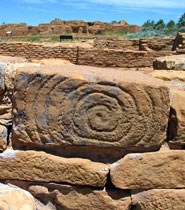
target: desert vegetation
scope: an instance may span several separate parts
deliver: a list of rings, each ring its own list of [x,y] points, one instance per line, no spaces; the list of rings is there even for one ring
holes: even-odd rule
[[[174,20],[170,20],[169,22],[165,23],[163,19],[161,19],[156,22],[153,20],[148,20],[142,25],[142,29],[139,32],[135,33],[128,33],[124,35],[122,35],[126,38],[134,38],[153,37],[161,37],[170,36],[174,36],[178,33],[176,32],[185,32],[185,12],[179,19],[177,23],[176,24]]]

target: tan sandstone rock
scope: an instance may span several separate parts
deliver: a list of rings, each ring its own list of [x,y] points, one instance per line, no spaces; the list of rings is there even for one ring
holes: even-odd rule
[[[110,171],[112,183],[117,187],[123,189],[155,189],[162,188],[166,189],[181,188],[185,188],[185,170],[184,166],[185,158],[185,151],[179,150],[167,150],[165,151],[156,152],[150,153],[134,153],[127,155],[122,159],[112,165]]]
[[[4,151],[7,147],[7,145],[8,141],[7,143],[8,137],[8,131],[6,127],[2,125],[0,125],[0,152]]]
[[[5,153],[0,154],[0,180],[6,180],[8,179],[13,180],[40,181],[48,182],[52,181],[57,182],[61,182],[79,185],[99,186],[104,186],[106,181],[108,172],[108,168],[105,164],[93,162],[89,160],[77,158],[63,158],[45,153],[46,152],[28,151],[16,151],[9,149],[4,152]]]
[[[160,57],[156,59],[153,63],[153,65],[154,69],[163,70],[185,70],[185,56],[184,54],[182,55],[176,55]]]
[[[14,83],[16,71],[17,68],[30,65],[38,65],[40,64],[28,63],[29,62],[25,59],[22,59],[18,57],[13,58],[8,56],[0,56],[0,124],[7,125],[12,125],[12,99],[14,88]]]
[[[122,190],[114,188],[109,189],[105,188],[93,188],[85,186],[73,186],[61,184],[51,183],[37,183],[17,181],[10,181],[15,185],[22,187],[27,190],[35,197],[41,202],[41,207],[43,202],[43,204],[50,203],[50,205],[56,206],[56,209],[69,210],[129,210],[131,205],[131,197],[127,191]],[[39,210],[41,209],[43,208],[39,208]]]
[[[161,79],[167,81],[178,80],[184,82],[185,82],[185,71],[178,71],[170,70],[172,71],[166,70],[157,70],[153,71],[150,73],[153,77]]]
[[[169,94],[168,89],[158,80],[145,76],[140,73],[110,69],[104,69],[81,66],[64,65],[60,66],[27,67],[19,69],[16,76],[14,109],[13,142],[14,146],[58,147],[61,145],[94,145],[100,147],[116,147],[139,150],[149,150],[158,149],[165,137],[169,111]]]
[[[4,74],[5,76],[5,70],[7,66],[6,63],[0,62],[0,95],[2,95],[4,93],[5,89],[5,79]]]
[[[170,143],[176,145],[185,145],[185,91],[180,90],[172,88],[171,91],[172,98],[172,102],[171,107],[169,121],[168,126],[168,130],[167,137],[168,135],[168,140],[170,140]]]
[[[183,189],[153,189],[151,190],[150,190],[138,193],[132,195],[132,205],[134,206],[134,210],[155,210],[153,209],[160,210],[173,210],[171,209],[178,210],[184,210],[185,208],[185,190]]]
[[[0,209],[5,210],[36,210],[35,207],[34,199],[30,193],[24,190],[14,186],[10,186],[2,184],[0,184]]]
[[[107,190],[101,190],[91,189],[86,187],[80,188],[68,186],[63,186],[63,189],[58,192],[55,199],[56,203],[65,210],[80,210],[78,209],[88,210],[129,210],[131,205],[131,198],[128,193],[125,192],[118,189],[111,190],[105,191]],[[70,202],[73,201],[75,202]]]

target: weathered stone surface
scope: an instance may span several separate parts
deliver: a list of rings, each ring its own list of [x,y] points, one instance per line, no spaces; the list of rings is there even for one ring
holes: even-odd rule
[[[8,56],[0,56],[0,66],[0,124],[7,125],[11,125],[12,123],[12,99],[14,88],[14,82],[16,70],[17,68],[30,65],[40,65],[38,64],[32,63],[28,63],[28,61],[24,59],[22,59],[18,57],[13,58]]]
[[[55,201],[62,208],[60,209],[69,210],[80,210],[78,209],[88,210],[129,210],[131,205],[131,199],[128,193],[125,193],[124,191],[113,189],[115,190],[107,190],[109,191],[103,190],[95,190],[88,188],[77,188],[69,186],[63,186],[63,189],[58,193],[57,193]],[[75,202],[70,202],[73,200]]]
[[[153,64],[154,69],[171,70],[185,70],[185,55],[174,55],[170,56],[160,57],[155,60]]]
[[[185,204],[185,190],[183,189],[152,189],[154,190],[150,190],[134,194],[132,194],[132,205],[134,206],[134,210],[155,210],[153,209],[160,210],[168,209],[171,210],[171,209],[178,210],[184,210]]]
[[[165,81],[169,81],[178,80],[184,82],[185,82],[185,71],[178,71],[170,70],[172,71],[166,70],[154,70],[156,71],[152,71],[151,74],[153,77],[161,79]]]
[[[68,158],[63,158],[45,153],[46,152],[26,151],[16,151],[8,149],[4,153],[0,154],[0,179],[4,180],[8,179],[13,180],[41,181],[48,182],[52,181],[57,182],[61,182],[79,185],[100,186],[104,186],[105,184],[108,172],[108,168],[105,164],[93,162],[89,160],[76,158],[66,159]]]
[[[14,186],[10,186],[2,184],[0,184],[0,209],[5,210],[35,210],[35,205],[34,200],[31,194],[28,192],[24,190]]]
[[[7,66],[6,63],[0,62],[0,95],[2,95],[4,93],[5,89],[5,75],[4,77],[5,73],[5,70]]]
[[[8,141],[7,143],[8,137],[8,131],[6,127],[2,125],[0,125],[0,152],[4,151],[7,147],[7,145]]]
[[[112,165],[110,171],[112,183],[117,187],[123,189],[155,189],[162,188],[166,189],[181,188],[185,188],[185,170],[184,166],[185,158],[185,151],[177,150],[165,150],[167,151],[162,151],[150,153],[137,153],[129,154],[119,161]]]
[[[172,88],[171,91],[172,98],[172,102],[171,106],[170,115],[169,119],[167,136],[171,143],[175,145],[185,145],[185,91],[183,91]]]
[[[109,189],[105,188],[95,188],[74,186],[58,184],[50,183],[38,183],[24,182],[20,182],[13,181],[13,184],[22,187],[27,190],[36,198],[42,203],[50,203],[50,206],[56,206],[56,210],[80,210],[78,209],[87,210],[129,210],[131,205],[131,197],[127,191],[117,189],[113,188]]]
[[[150,150],[159,148],[161,143],[165,137],[167,123],[169,110],[169,97],[168,88],[164,86],[159,81],[136,72],[132,72],[109,69],[101,69],[81,66],[63,65],[65,66],[45,67],[26,67],[19,70],[16,76],[14,109],[13,142],[14,146],[55,147],[61,145],[94,145],[100,147],[117,147],[131,149],[145,150],[146,148]]]

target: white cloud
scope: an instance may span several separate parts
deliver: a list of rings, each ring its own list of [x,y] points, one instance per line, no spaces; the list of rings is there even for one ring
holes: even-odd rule
[[[24,3],[37,4],[51,3],[55,3],[58,1],[56,0],[17,0],[20,2]]]
[[[148,8],[162,8],[179,9],[177,8],[181,9],[185,8],[185,0],[180,0],[176,1],[172,0],[153,0],[155,1],[149,0],[84,0],[83,3],[93,3],[105,5],[118,6],[127,7],[131,7]],[[73,2],[82,2],[79,0],[65,0],[72,3]]]
[[[36,12],[49,13],[53,13],[53,11],[41,8],[34,7],[28,6],[21,7],[23,6],[18,6],[16,7],[23,10],[27,10]]]

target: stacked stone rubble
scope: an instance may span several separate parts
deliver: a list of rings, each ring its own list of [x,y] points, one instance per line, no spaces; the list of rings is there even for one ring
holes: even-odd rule
[[[173,50],[176,50],[178,54],[184,54],[185,52],[185,33],[178,33],[175,39],[174,43]]]
[[[31,210],[34,196],[35,209],[82,210],[91,209],[96,210],[103,209],[118,210],[141,209],[174,209],[183,210],[185,205],[185,153],[182,149],[174,150],[167,147],[160,147],[168,140],[166,136],[168,130],[172,128],[168,125],[172,117],[170,107],[176,111],[176,116],[179,120],[179,130],[170,140],[181,146],[184,144],[184,117],[183,94],[173,91],[173,102],[171,97],[172,93],[164,83],[157,79],[135,72],[80,66],[43,66],[37,65],[30,67],[23,63],[21,67],[7,64],[3,68],[1,79],[14,67],[16,75],[12,77],[10,84],[14,86],[13,93],[11,97],[12,115],[11,120],[13,127],[7,141],[8,147],[0,156],[0,181],[8,185],[17,186],[31,192],[30,200],[26,202]],[[116,159],[111,159],[116,151],[121,151],[122,156]],[[84,154],[83,158],[78,157],[77,153],[72,152],[73,148]],[[107,159],[97,155],[98,151],[105,155],[111,150]],[[67,157],[63,154],[71,147],[71,152]],[[2,87],[7,86],[6,80],[1,80]],[[10,202],[6,204],[10,209],[14,205]],[[6,90],[0,94],[6,94]],[[93,156],[97,156],[96,161]],[[92,149],[93,153],[88,152]]]

